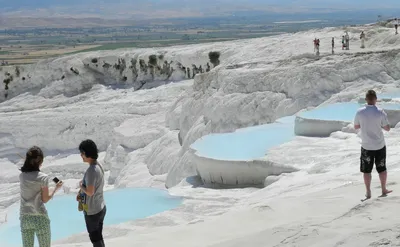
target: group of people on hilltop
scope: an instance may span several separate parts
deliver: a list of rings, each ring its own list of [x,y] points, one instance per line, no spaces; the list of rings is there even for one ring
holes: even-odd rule
[[[346,34],[342,35],[342,50],[349,50],[350,48],[350,37],[347,30],[345,33]],[[320,53],[320,49],[319,51],[320,45],[320,39],[318,38],[314,38],[314,53],[315,51],[318,56]],[[364,49],[365,47],[365,43],[366,35],[363,30],[360,35],[361,44],[360,48]],[[396,18],[392,21],[392,23],[395,28],[395,33],[397,36],[398,32],[398,28],[400,24],[400,20]],[[335,39],[333,36],[332,40],[331,45],[332,43],[332,54],[334,54],[335,43]]]
[[[346,30],[345,35],[342,36],[342,49],[343,51],[346,47],[346,50],[349,50],[350,38],[348,33]],[[320,54],[320,39],[316,38],[315,38],[313,42],[314,44],[314,53],[315,51],[317,56],[318,55]],[[335,43],[335,39],[336,38],[332,37],[331,46],[332,44],[332,54],[334,54]],[[366,34],[362,33],[362,38],[363,36],[362,43],[363,45],[363,39],[365,39],[365,35]]]
[[[34,247],[35,234],[40,247],[51,247],[51,234],[50,219],[46,210],[45,203],[49,202],[54,196],[57,191],[63,186],[63,182],[56,178],[51,179],[47,174],[41,172],[44,156],[43,152],[39,147],[35,146],[28,150],[24,163],[21,169],[20,180],[20,224],[22,237],[23,247]],[[80,189],[76,199],[78,202],[78,210],[83,212],[87,230],[91,241],[94,247],[105,247],[102,233],[104,219],[106,215],[106,207],[103,194],[104,180],[104,170],[97,160],[98,158],[98,150],[96,144],[91,140],[85,140],[79,145],[79,149],[83,162],[89,165],[82,179],[79,184]],[[51,180],[55,183],[55,190],[49,190]]]

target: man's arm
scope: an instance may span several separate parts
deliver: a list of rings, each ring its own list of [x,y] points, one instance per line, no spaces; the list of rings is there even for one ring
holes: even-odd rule
[[[91,169],[92,170],[87,171],[85,177],[86,186],[84,187],[81,182],[80,186],[80,189],[88,196],[93,196],[95,192],[95,191],[96,171]]]
[[[82,186],[81,187],[82,192],[83,192],[88,196],[93,196],[95,192],[95,188],[94,185],[90,185],[86,187],[86,188]]]
[[[382,109],[383,116],[382,117],[382,128],[387,131],[390,131],[391,127],[390,129],[390,124],[388,120],[388,118],[386,112],[385,113]]]
[[[354,120],[354,126],[355,130],[359,130],[361,127],[359,119],[359,117],[358,113],[357,113]]]

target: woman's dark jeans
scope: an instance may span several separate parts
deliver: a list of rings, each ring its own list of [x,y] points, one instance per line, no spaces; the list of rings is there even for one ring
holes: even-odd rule
[[[97,214],[93,215],[86,215],[85,213],[85,219],[87,230],[89,234],[90,239],[93,245],[93,247],[105,247],[105,246],[102,233],[103,229],[103,223],[106,213],[106,207],[104,207],[102,211]]]

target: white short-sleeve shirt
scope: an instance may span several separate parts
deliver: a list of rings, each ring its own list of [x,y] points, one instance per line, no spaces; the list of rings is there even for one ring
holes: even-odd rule
[[[382,127],[389,125],[389,122],[386,114],[383,109],[380,109],[374,105],[367,105],[359,110],[355,116],[354,125],[360,125],[361,131],[362,147],[367,150],[373,151],[374,150],[379,150],[386,146],[383,132]]]

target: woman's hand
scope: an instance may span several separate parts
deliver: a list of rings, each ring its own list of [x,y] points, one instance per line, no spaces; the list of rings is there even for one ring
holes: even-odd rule
[[[63,182],[61,181],[59,181],[56,185],[56,190],[58,190],[63,186]]]

